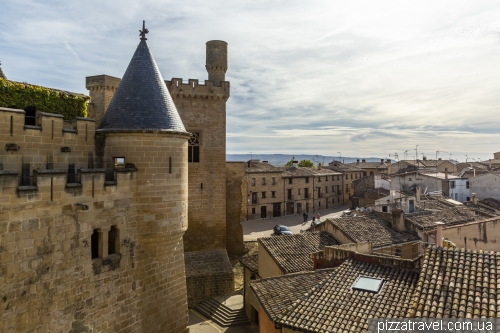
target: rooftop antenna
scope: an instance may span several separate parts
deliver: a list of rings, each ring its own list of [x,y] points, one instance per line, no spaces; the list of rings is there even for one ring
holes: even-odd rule
[[[147,40],[146,35],[148,32],[149,34],[149,30],[145,28],[145,22],[143,19],[143,26],[142,30],[138,30],[140,31],[141,40]]]

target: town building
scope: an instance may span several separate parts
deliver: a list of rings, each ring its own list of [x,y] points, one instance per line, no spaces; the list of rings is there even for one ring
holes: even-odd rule
[[[395,163],[388,165],[388,173],[391,174],[398,173],[406,171],[423,170],[427,170],[436,172],[440,173],[449,172],[458,172],[456,164],[455,164],[448,160],[442,160],[440,157],[436,160],[430,160],[425,157],[420,160],[401,160]]]
[[[289,167],[275,167],[265,161],[251,160],[246,163],[245,169],[246,173],[246,186],[248,190],[247,197],[243,204],[247,206],[247,220],[270,218],[287,215],[302,214],[312,214],[317,211],[343,205],[345,203],[343,195],[343,174],[326,168],[313,168],[293,166]]]
[[[342,185],[343,191],[342,189],[343,195],[343,204],[347,204],[350,202],[351,198],[354,194],[354,186],[353,181],[360,179],[364,177],[364,170],[348,164],[344,164],[338,161],[333,161],[328,164],[328,166],[323,167],[334,171],[342,173],[344,177],[341,177],[343,181]]]
[[[475,194],[479,200],[490,198],[500,200],[500,172],[495,171],[473,177],[468,179],[470,193],[475,193]]]
[[[366,162],[366,160],[361,158],[361,162],[358,158],[357,161],[349,164],[350,165],[363,170],[364,172],[364,176],[368,176],[377,175],[384,173],[384,174],[388,172],[388,165],[392,163],[390,159],[387,159],[384,163],[384,159],[381,159],[380,162]]]
[[[373,206],[375,203],[375,201],[381,198],[390,194],[390,178],[388,174],[380,173],[382,174],[366,176],[353,182],[354,191],[353,196],[351,199],[353,208],[360,207]]]

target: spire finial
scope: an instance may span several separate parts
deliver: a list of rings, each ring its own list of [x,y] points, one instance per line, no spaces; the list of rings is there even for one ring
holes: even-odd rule
[[[149,34],[149,30],[145,28],[145,22],[143,19],[143,29],[141,30],[140,31],[141,40],[147,40],[146,35],[148,32]]]

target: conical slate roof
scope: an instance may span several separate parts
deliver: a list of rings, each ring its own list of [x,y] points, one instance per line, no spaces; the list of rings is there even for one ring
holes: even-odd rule
[[[97,130],[98,132],[115,131],[169,131],[186,132],[185,128],[170,95],[160,72],[144,38],[140,42],[106,112],[103,117]]]

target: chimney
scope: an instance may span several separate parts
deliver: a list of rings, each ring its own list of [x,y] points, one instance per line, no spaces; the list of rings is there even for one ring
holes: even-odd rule
[[[416,191],[416,201],[419,202],[420,202],[421,194],[421,187],[417,186]]]
[[[438,161],[441,161],[442,159],[443,158],[438,158]]]
[[[471,197],[471,201],[472,201],[474,205],[477,205],[478,200],[476,194],[477,193],[472,193]]]
[[[384,164],[384,159],[381,159],[381,164]]]
[[[321,165],[322,167],[321,163],[318,163],[318,170],[321,170]]]
[[[367,161],[364,159],[362,159],[363,164],[365,162]]]
[[[474,167],[473,172],[473,176],[475,179],[476,175],[476,171]]]
[[[358,158],[356,164],[359,164],[359,160]]]
[[[442,222],[436,222],[436,246],[441,247],[443,247],[443,231],[442,226],[445,224]]]
[[[293,167],[296,168],[298,167],[298,161],[294,160],[293,161]]]
[[[426,156],[423,156],[423,159],[424,161],[428,159],[427,158]]]
[[[392,228],[399,231],[405,231],[405,221],[404,212],[400,209],[392,209]]]

